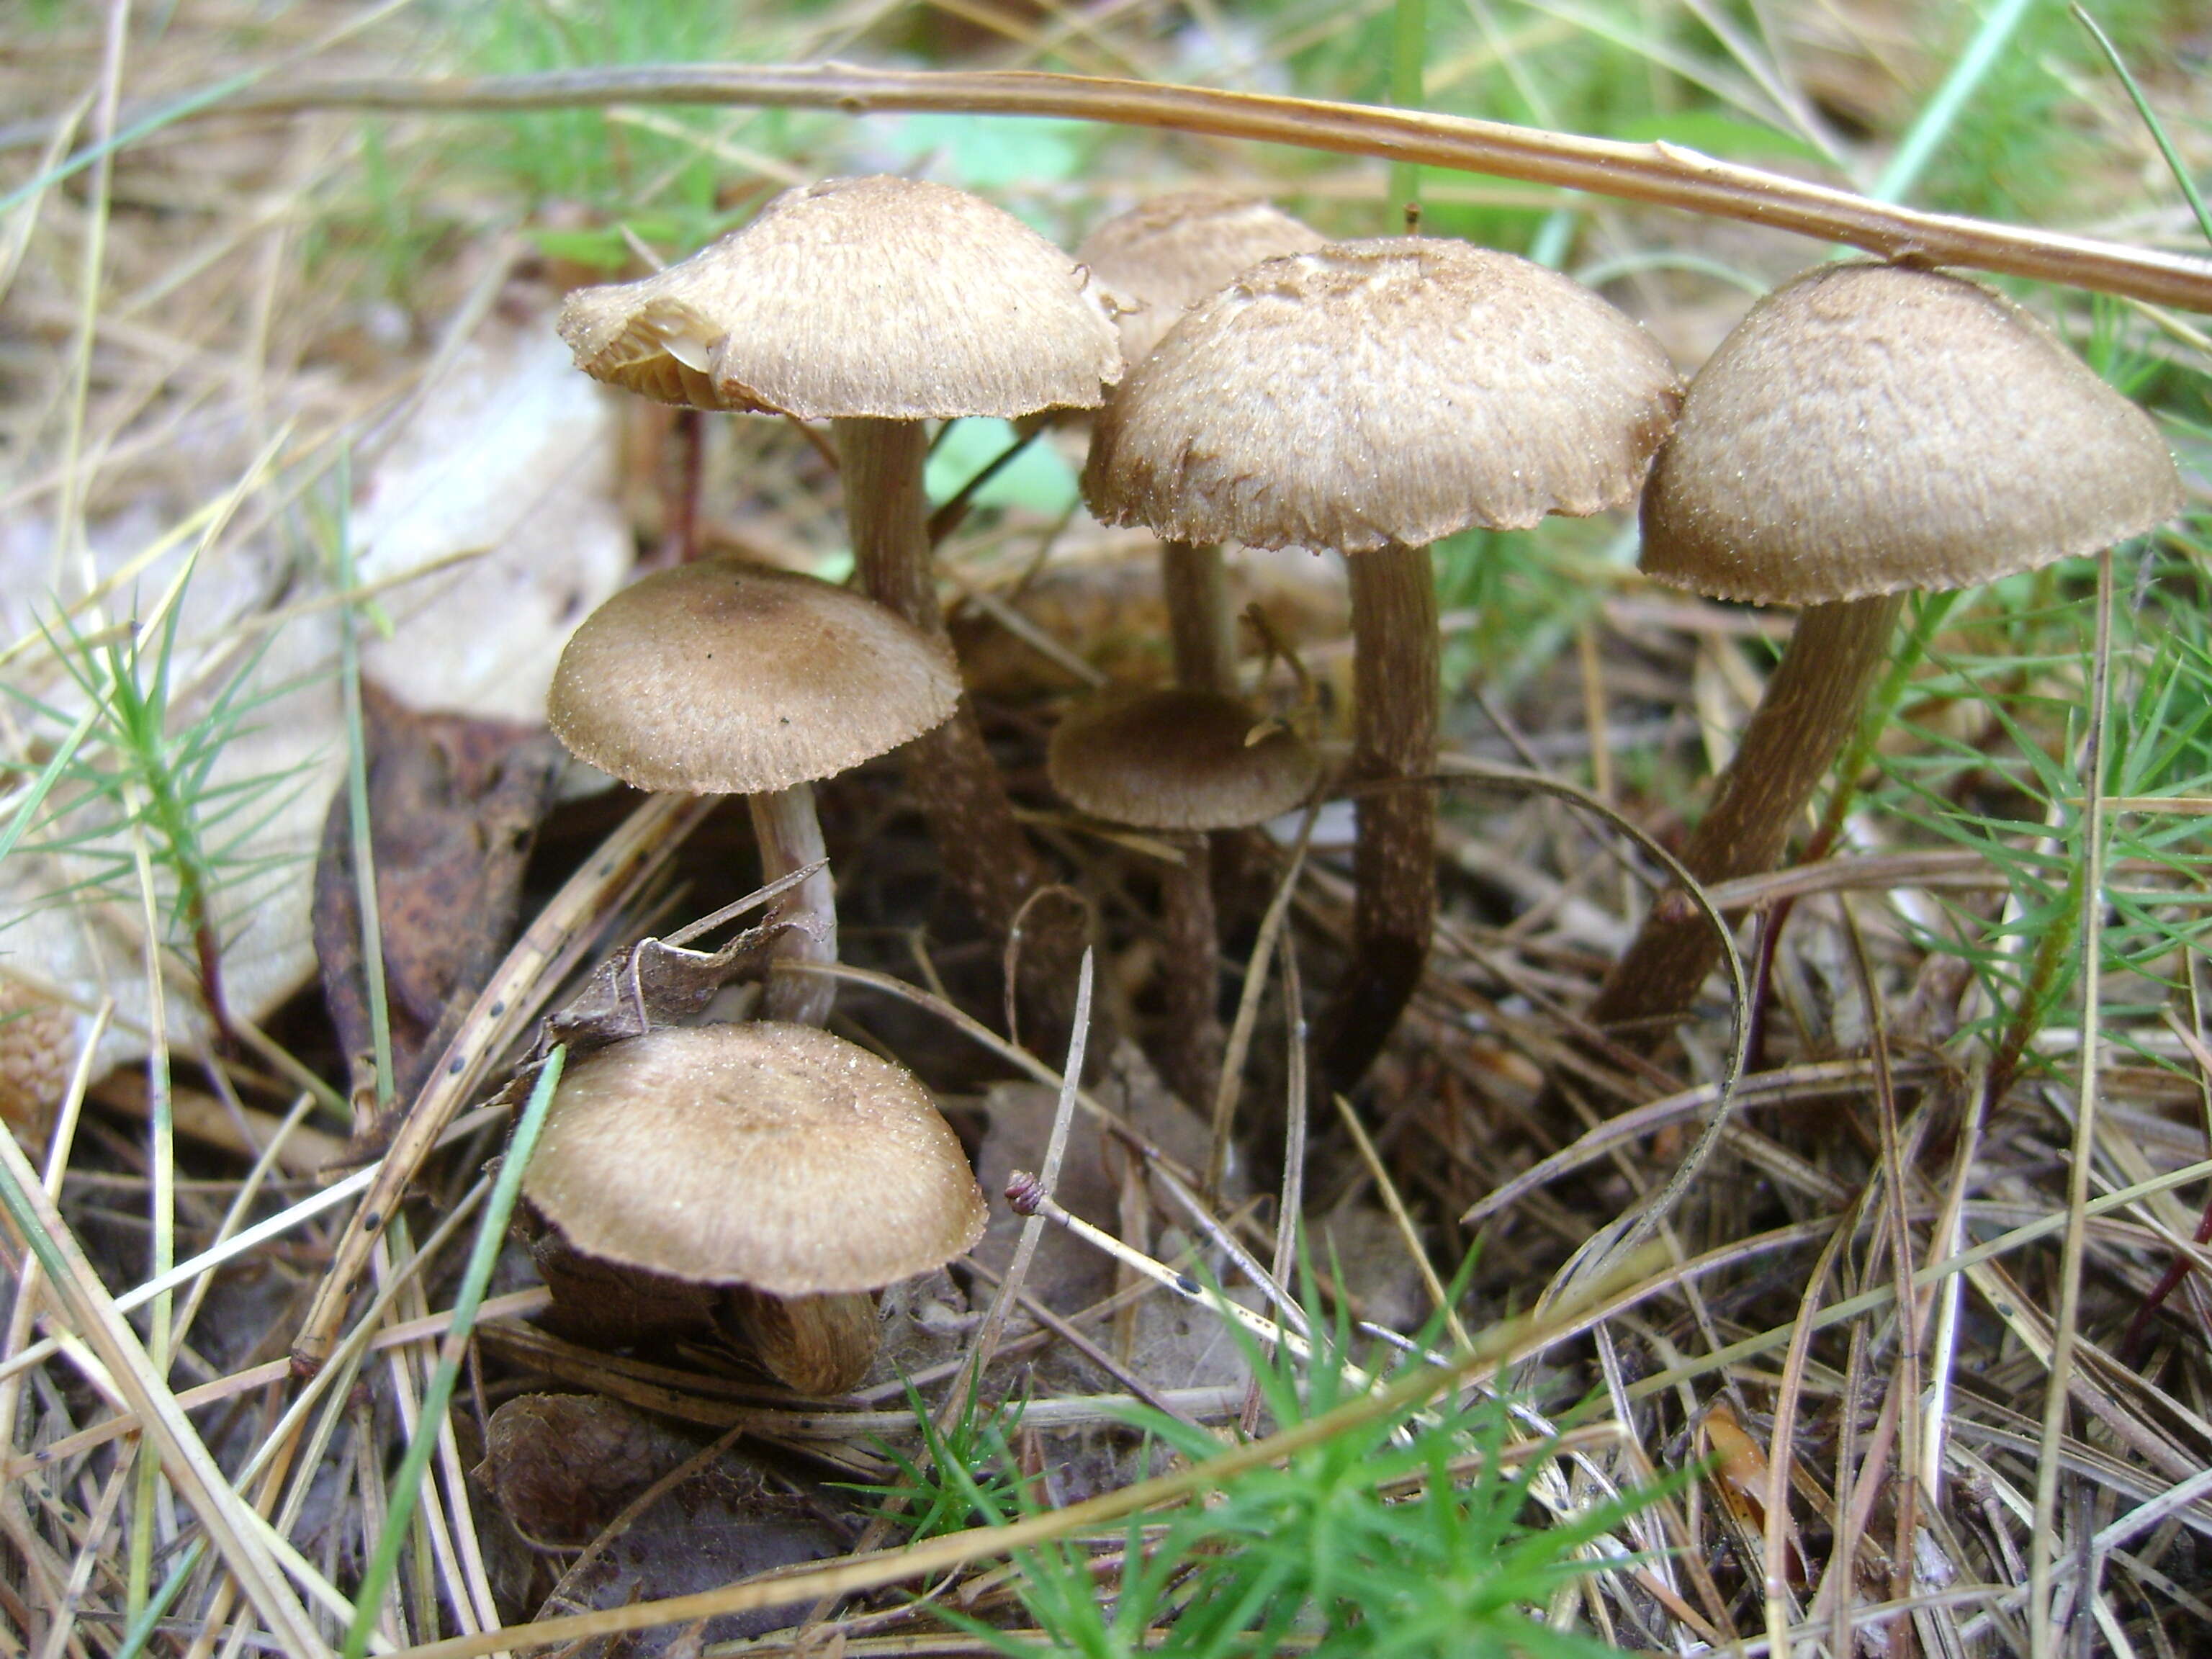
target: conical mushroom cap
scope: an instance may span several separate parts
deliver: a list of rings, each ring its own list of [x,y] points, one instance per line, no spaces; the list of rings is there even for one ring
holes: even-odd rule
[[[643,790],[756,794],[832,776],[929,731],[950,717],[961,694],[957,671],[949,650],[872,599],[803,574],[714,559],[652,574],[616,594],[578,627],[562,652],[548,697],[548,717],[556,736],[576,756]]]
[[[742,1284],[782,1297],[868,1291],[927,1271],[969,1248],[983,1231],[987,1210],[957,1137],[919,1081],[902,1068],[815,1027],[760,1022],[660,1030],[584,1055],[565,1071],[523,1183],[524,1194],[585,1255],[696,1283]]]
[[[1337,245],[1261,264],[1188,313],[1101,409],[1083,487],[1094,514],[1110,523],[1141,523],[1170,540],[1331,547],[1349,552],[1424,544],[1468,526],[1526,527],[1548,514],[1588,514],[1630,499],[1674,414],[1680,382],[1662,353],[1637,323],[1569,278],[1518,258],[1451,241],[1404,238]]]
[[[2009,301],[1955,276],[1897,265],[1855,263],[1818,266],[1760,301],[1717,349],[1691,385],[1674,435],[1659,454],[1643,504],[1643,569],[1662,580],[1717,597],[1759,603],[1829,604],[1906,590],[1963,587],[2100,549],[2151,528],[2179,510],[2183,494],[2172,457],[2148,417],[2087,369],[2044,325]]]
[[[892,176],[829,180],[780,194],[750,223],[680,264],[640,281],[578,290],[568,297],[557,327],[582,368],[595,376],[662,401],[712,409],[787,413],[805,418],[866,416],[907,419],[1020,415],[1050,407],[1094,407],[1121,370],[1115,334],[1085,273],[1067,255],[1004,211],[957,189]]]
[[[1309,746],[1294,733],[1272,722],[1258,742],[1248,741],[1262,722],[1234,696],[1182,688],[1100,699],[1076,710],[1060,723],[1048,746],[1048,771],[1054,787],[1070,805],[1108,822],[1144,829],[1194,831],[1257,825],[1302,803],[1317,781],[1318,762]]]
[[[1327,240],[1320,233],[1264,201],[1203,191],[1176,192],[1152,198],[1097,226],[1076,249],[1075,258],[1090,269],[1094,282],[1115,305],[1124,361],[1133,366],[1148,354],[1188,307],[1218,291],[1244,270],[1267,258],[1316,249]]]

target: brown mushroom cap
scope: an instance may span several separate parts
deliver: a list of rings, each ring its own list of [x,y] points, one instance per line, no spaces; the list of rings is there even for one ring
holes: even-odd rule
[[[1680,383],[1666,357],[1638,325],[1571,278],[1516,257],[1447,240],[1403,238],[1343,244],[1260,264],[1187,313],[1101,409],[1083,487],[1094,513],[1111,523],[1141,523],[1174,540],[1330,547],[1350,552],[1425,544],[1467,526],[1526,527],[1548,514],[1588,514],[1630,499],[1674,415]]]
[[[1327,240],[1320,233],[1267,202],[1195,190],[1157,197],[1097,225],[1078,246],[1074,257],[1090,269],[1095,283],[1119,307],[1115,319],[1125,361],[1133,365],[1149,353],[1187,308],[1219,289],[1241,272],[1265,259],[1316,249]]]
[[[1301,804],[1318,779],[1318,760],[1301,738],[1279,725],[1270,725],[1258,742],[1247,742],[1261,721],[1240,700],[1210,691],[1179,689],[1100,699],[1072,713],[1057,726],[1048,750],[1048,774],[1055,790],[1078,809],[1112,823],[1144,829],[1191,831],[1246,827],[1260,823]]]
[[[932,729],[951,715],[961,688],[950,649],[865,597],[804,575],[725,559],[705,561],[651,574],[617,593],[580,624],[563,651],[548,697],[549,720],[560,740],[581,758],[642,789],[694,793],[759,793],[832,776]]]
[[[686,260],[638,282],[576,290],[564,304],[558,331],[588,374],[663,401],[705,408],[787,413],[806,418],[867,416],[902,419],[1021,415],[1052,406],[1094,407],[1121,370],[1115,334],[1085,273],[1068,256],[1006,212],[958,189],[891,176],[830,179],[778,195],[750,223]]]
[[[1692,381],[1674,435],[1656,461],[1643,506],[1643,569],[1661,580],[1710,595],[1757,603],[1828,604],[1907,590],[1965,586],[2100,549],[2152,527],[2180,509],[2182,491],[2172,457],[2148,417],[2092,373],[2044,325],[2011,301],[1959,277],[1903,266],[1854,262],[1815,267],[1758,302]]]
[[[921,1085],[906,1070],[815,1027],[760,1022],[658,1030],[582,1056],[563,1074],[523,1184],[524,1194],[583,1253],[692,1282],[742,1284],[782,1297],[868,1291],[934,1268],[974,1243],[986,1225],[986,1209],[957,1139]]]

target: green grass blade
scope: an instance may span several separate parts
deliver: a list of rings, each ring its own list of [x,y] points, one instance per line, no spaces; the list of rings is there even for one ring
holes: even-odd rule
[[[57,781],[68,770],[98,718],[99,708],[95,705],[86,709],[57,749],[24,797],[15,805],[13,818],[4,831],[0,831],[0,861],[3,861],[12,852]]]
[[[204,1540],[196,1540],[185,1550],[156,1590],[148,1598],[126,1632],[125,1637],[112,1659],[137,1659],[189,1577],[196,1571],[205,1549]]]
[[[364,1659],[377,1608],[408,1540],[419,1494],[458,1376],[469,1338],[506,1234],[507,1222],[563,1066],[566,1048],[556,1045],[548,1055],[515,1128],[489,1200],[454,1304],[451,1326],[423,1396],[416,1431],[396,1475],[386,1523],[356,1592],[355,1617],[341,1650],[344,1659]]]
[[[1428,26],[1425,0],[1394,0],[1392,31],[1391,102],[1400,108],[1419,109],[1424,106]],[[1421,168],[1411,161],[1393,161],[1389,168],[1390,210],[1394,215],[1419,207]]]
[[[1868,193],[1875,201],[1900,203],[1911,193],[1924,170],[1946,140],[1964,108],[2002,55],[2028,13],[2034,0],[1998,0],[1939,88],[1910,128]]]
[[[2069,9],[2091,36],[2121,82],[2159,149],[2208,241],[2212,241],[2212,214],[2160,122],[2112,40],[2079,0],[2075,0]]]
[[[131,144],[259,82],[273,66],[264,66],[228,76],[170,104],[77,151],[59,164],[40,173],[0,199],[2,215]]]

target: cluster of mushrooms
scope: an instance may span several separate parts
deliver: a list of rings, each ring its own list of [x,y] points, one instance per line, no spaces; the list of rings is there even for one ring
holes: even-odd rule
[[[1084,495],[1098,517],[1158,534],[1177,684],[1109,696],[1068,715],[1049,745],[1053,786],[1079,811],[1171,840],[1183,863],[1162,885],[1171,1081],[1202,1099],[1219,1064],[1218,969],[1206,835],[1266,822],[1330,786],[1357,798],[1352,951],[1317,1036],[1321,1077],[1347,1088],[1372,1061],[1419,981],[1432,927],[1439,655],[1429,544],[1470,526],[1507,530],[1642,501],[1646,570],[1714,597],[1804,606],[1801,624],[1684,860],[1703,881],[1771,866],[1854,724],[1906,591],[1982,581],[2138,534],[2179,508],[2179,478],[2154,427],[2021,309],[1970,282],[1896,264],[1838,263],[1813,270],[1759,303],[1687,389],[1640,325],[1565,276],[1510,255],[1419,236],[1335,244],[1268,206],[1202,194],[1164,198],[1101,226],[1073,257],[968,193],[903,179],[865,177],[786,191],[741,231],[654,276],[571,295],[559,325],[584,370],[617,386],[680,406],[827,420],[840,462],[858,591],[720,558],[647,575],[583,623],[565,653],[550,700],[553,729],[578,757],[641,788],[745,795],[769,879],[823,859],[809,785],[896,748],[951,882],[1002,933],[1053,873],[1023,832],[963,696],[931,573],[927,422],[1096,410]],[[789,905],[761,1021],[654,1031],[585,1056],[564,1077],[525,1188],[562,1286],[641,1273],[749,1337],[769,1370],[807,1393],[853,1387],[873,1354],[872,1290],[941,1264],[975,1242],[985,1212],[957,1140],[916,1081],[828,1033],[836,927],[826,868]],[[1331,784],[1304,738],[1248,703],[1219,548],[1334,548],[1350,561],[1356,722],[1349,763]],[[1658,906],[1591,1018],[1651,1030],[1686,1007],[1713,964],[1710,943]]]

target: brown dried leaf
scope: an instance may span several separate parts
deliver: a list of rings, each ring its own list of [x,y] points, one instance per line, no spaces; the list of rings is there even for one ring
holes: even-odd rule
[[[511,941],[527,856],[562,765],[562,752],[544,730],[453,714],[417,714],[364,679],[362,689],[369,814],[394,1061],[394,1099],[408,1100]],[[341,787],[326,817],[316,874],[313,926],[325,996],[343,1048],[353,1062],[357,1096],[369,1081],[364,1060],[372,1042],[348,797]]]
[[[484,1458],[471,1472],[524,1538],[550,1546],[580,1547],[615,1519],[623,1507],[698,1449],[696,1442],[617,1401],[592,1395],[527,1395],[508,1401],[494,1411],[487,1425]]]
[[[818,1506],[734,1449],[654,1498],[641,1513],[617,1525],[601,1546],[568,1569],[538,1613],[547,1618],[704,1591],[770,1570],[833,1556],[846,1547]],[[673,1654],[686,1634],[684,1627],[665,1627],[582,1644],[573,1651],[580,1659],[623,1654],[626,1659]],[[792,1622],[794,1609],[779,1607],[709,1620],[696,1638],[709,1644],[761,1635]]]

